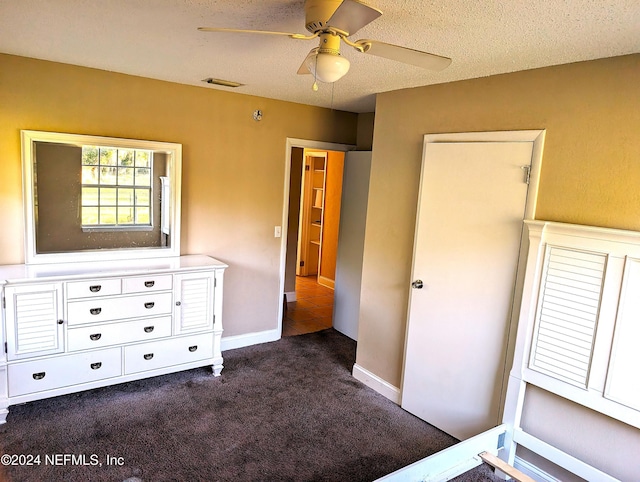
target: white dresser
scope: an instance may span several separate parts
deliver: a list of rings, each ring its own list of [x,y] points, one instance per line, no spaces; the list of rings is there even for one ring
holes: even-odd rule
[[[134,261],[92,262],[39,265],[18,265],[0,266],[0,284],[2,300],[2,355],[0,359],[0,423],[5,423],[10,405],[203,366],[210,365],[216,377],[224,367],[220,347],[222,330],[222,295],[225,264],[207,256],[190,255]]]

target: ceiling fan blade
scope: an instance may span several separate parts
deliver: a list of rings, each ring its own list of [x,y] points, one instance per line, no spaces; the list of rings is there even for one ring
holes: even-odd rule
[[[362,39],[355,42],[355,44],[364,48],[363,52],[369,54],[409,64],[426,69],[439,71],[447,67],[451,64],[451,59],[449,58],[387,43],[371,40]]]
[[[307,60],[312,56],[316,54],[318,49],[314,47],[305,58],[297,72],[298,75],[311,74],[313,74],[312,73],[308,67],[308,63]]]
[[[309,36],[302,34],[270,31],[254,30],[237,29],[225,28],[203,27],[198,27],[198,31],[209,32],[236,33],[263,34],[274,35],[287,36],[294,39],[302,39],[306,40],[315,38],[318,34],[313,34]]]
[[[382,15],[382,11],[369,6],[354,0],[344,0],[329,19],[327,25],[344,32],[349,36],[352,35],[363,27]]]

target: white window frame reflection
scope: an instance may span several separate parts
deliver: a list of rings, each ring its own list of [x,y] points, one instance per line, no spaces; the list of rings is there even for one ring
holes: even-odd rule
[[[148,150],[107,146],[83,146],[81,182],[82,186],[81,213],[83,231],[122,229],[131,230],[153,230],[153,153]]]

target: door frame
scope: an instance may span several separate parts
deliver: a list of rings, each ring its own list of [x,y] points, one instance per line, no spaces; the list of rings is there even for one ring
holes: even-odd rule
[[[309,249],[308,245],[309,235],[309,226],[303,221],[307,221],[311,215],[312,195],[313,190],[312,186],[313,180],[313,176],[311,170],[307,171],[305,167],[307,165],[308,157],[317,158],[323,158],[326,166],[328,159],[328,152],[313,151],[309,152],[303,151],[303,165],[301,194],[298,233],[296,269],[296,276],[308,276],[309,265],[307,264]],[[305,266],[301,267],[298,262],[302,258],[305,262]],[[321,246],[318,252],[318,262],[321,258]],[[320,228],[320,241],[322,238],[322,228]],[[326,184],[326,175],[324,182]],[[317,274],[319,275],[319,269]]]
[[[533,146],[529,174],[529,184],[525,204],[524,219],[535,219],[539,183],[546,130],[495,131],[434,134],[426,134],[424,137],[418,201],[421,197],[424,171],[424,163],[426,158],[427,144],[434,143],[497,142],[532,142]],[[514,357],[517,321],[522,299],[522,291],[524,279],[524,268],[527,256],[528,241],[526,236],[521,235],[520,245],[508,329],[505,362],[499,407],[500,417],[504,410],[507,383],[510,367]],[[402,405],[402,397],[404,390],[404,384],[406,357],[406,349],[408,342],[408,329],[406,329],[399,405]],[[417,244],[418,227],[417,220],[420,212],[416,212],[416,230],[414,236],[414,245],[412,257],[412,265],[411,280],[415,279],[414,266]],[[411,296],[408,296],[409,306],[407,312],[406,326],[408,327],[410,311]],[[524,222],[522,227],[524,231]]]
[[[320,141],[292,138],[286,137],[286,143],[283,198],[283,206],[281,223],[282,231],[280,251],[279,272],[279,282],[278,325],[277,330],[280,334],[278,340],[281,336],[282,332],[282,322],[284,311],[284,291],[288,233],[287,229],[289,214],[290,182],[291,172],[291,152],[294,147],[332,151],[348,152],[356,149],[357,145],[335,143]]]

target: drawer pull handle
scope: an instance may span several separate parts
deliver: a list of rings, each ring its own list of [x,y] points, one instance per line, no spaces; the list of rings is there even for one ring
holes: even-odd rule
[[[177,305],[175,306],[181,306],[181,302],[179,301],[178,300],[175,304]]]
[[[90,338],[92,341],[96,341],[100,339],[101,338],[101,334],[99,333],[95,334],[91,334],[90,336]]]
[[[89,310],[92,315],[97,315],[101,313],[101,308],[93,308]]]
[[[101,285],[93,285],[89,287],[89,288],[91,292],[96,293],[100,291],[101,289]]]
[[[150,288],[154,286],[155,282],[156,281],[145,281],[144,283],[145,287]]]
[[[64,320],[61,319],[56,322],[60,325],[62,325],[64,322]]]
[[[192,346],[191,346],[187,349],[191,352],[195,352],[197,350],[198,346],[196,345]]]
[[[150,360],[152,359],[154,355],[153,353],[151,353],[143,355],[144,359],[146,360]]]
[[[47,372],[37,372],[39,373],[35,373],[32,375],[34,380],[40,380],[44,378],[46,373]]]
[[[155,303],[153,302],[147,302],[145,303],[144,304],[145,308],[149,309],[153,308]]]
[[[102,362],[95,362],[97,363],[93,363],[90,365],[91,369],[95,370],[99,369],[102,365]]]
[[[144,331],[147,333],[149,333],[153,332],[154,328],[154,326],[146,326],[148,327],[144,327]]]

